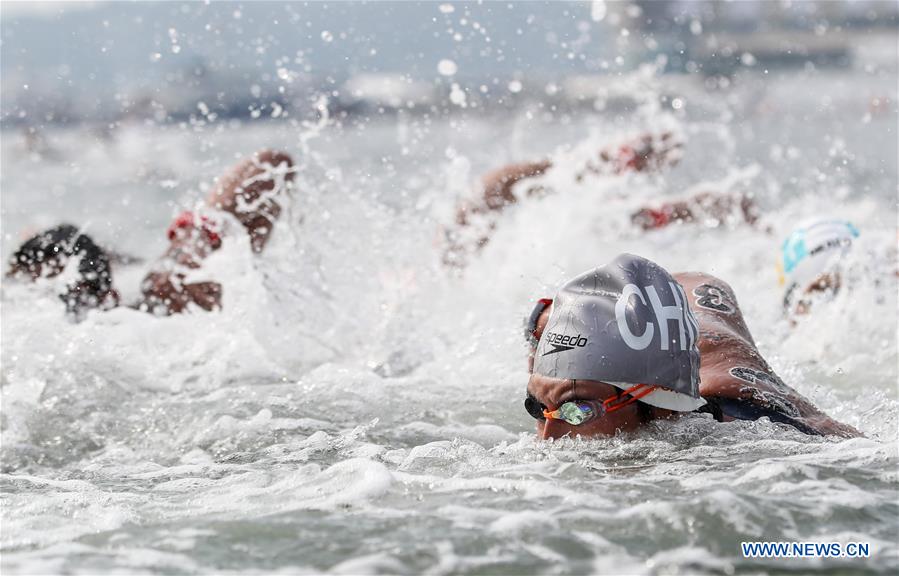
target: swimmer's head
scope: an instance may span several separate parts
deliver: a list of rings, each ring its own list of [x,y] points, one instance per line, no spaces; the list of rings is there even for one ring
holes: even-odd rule
[[[649,419],[675,411],[692,411],[706,403],[699,394],[699,375],[698,326],[689,308],[682,288],[667,271],[650,261],[624,253],[609,264],[577,276],[562,287],[547,310],[537,314],[532,323],[539,336],[533,355],[533,369],[528,385],[527,411],[538,420],[538,432],[544,437],[607,435],[637,427]]]
[[[75,226],[68,224],[63,224],[35,235],[25,241],[11,257],[9,263],[8,276],[26,277],[35,280],[41,277],[53,277],[62,272],[74,250],[78,236],[78,230]]]
[[[835,294],[841,286],[842,278],[840,267],[841,261],[851,247],[854,238],[858,237],[859,232],[850,222],[839,219],[814,219],[800,224],[783,243],[780,267],[782,272],[781,281],[785,288],[783,303],[785,312],[789,314],[802,314],[807,312],[812,301],[817,297],[826,297]]]
[[[31,279],[48,278],[56,276],[64,271],[72,258],[77,258],[78,277],[66,287],[66,292],[60,295],[70,314],[79,315],[84,309],[113,307],[118,304],[118,295],[113,287],[111,269],[107,255],[89,236],[82,234],[75,226],[64,224],[45,231],[26,240],[11,257],[8,276]]]

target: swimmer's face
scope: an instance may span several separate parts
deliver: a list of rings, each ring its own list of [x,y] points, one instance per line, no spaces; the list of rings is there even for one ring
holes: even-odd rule
[[[642,425],[642,419],[636,402],[620,409],[576,426],[560,420],[550,419],[537,421],[537,435],[543,439],[569,437],[613,436],[617,433],[637,429]],[[574,385],[572,379],[557,379],[531,373],[527,389],[528,393],[550,410],[554,410],[566,402],[574,400],[591,400],[601,402],[618,394],[619,390],[611,385],[602,382],[578,379]]]
[[[579,380],[573,385],[572,380],[552,378],[533,373],[534,355],[536,349],[532,347],[528,359],[528,367],[531,374],[527,389],[528,393],[551,410],[555,410],[563,403],[573,400],[591,400],[600,402],[618,394],[618,389],[606,383],[587,380]],[[620,431],[626,431],[638,428],[642,422],[637,404],[635,403],[577,426],[558,420],[537,420],[537,434],[541,439],[569,437],[611,436]],[[551,314],[548,306],[538,318],[534,335],[539,340]],[[656,415],[661,412],[653,409],[651,414]]]

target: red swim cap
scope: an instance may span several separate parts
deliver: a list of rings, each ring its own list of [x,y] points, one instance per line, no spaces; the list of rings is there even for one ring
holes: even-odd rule
[[[208,218],[204,216],[197,217],[192,211],[182,211],[173,221],[170,225],[167,231],[167,236],[170,240],[174,240],[178,230],[198,228],[202,231],[210,245],[215,249],[219,248],[221,244],[221,235],[216,231],[217,226]]]

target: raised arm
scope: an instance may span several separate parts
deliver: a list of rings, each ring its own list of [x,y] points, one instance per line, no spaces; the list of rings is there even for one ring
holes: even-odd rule
[[[521,181],[539,176],[545,173],[553,164],[548,160],[515,164],[509,165],[486,174],[482,179],[482,186],[480,195],[473,200],[460,203],[457,209],[456,218],[456,223],[461,226],[469,225],[472,215],[485,213],[493,211],[499,212],[518,200],[513,192],[513,187]]]
[[[521,199],[542,191],[540,187],[532,186],[516,194],[514,189],[518,184],[543,175],[553,167],[552,160],[543,160],[507,165],[484,176],[481,187],[473,199],[462,201],[457,205],[454,228],[444,230],[445,238],[443,260],[446,265],[459,268],[464,267],[468,256],[480,250],[488,241],[497,223],[495,216]],[[600,151],[579,171],[573,174],[575,180],[580,181],[590,175],[598,177],[619,175],[628,172],[646,172],[655,171],[678,162],[682,145],[681,141],[670,131],[657,134],[646,133],[624,144],[605,148]]]
[[[249,234],[254,252],[261,252],[268,240],[275,220],[280,216],[281,206],[278,200],[285,192],[286,182],[292,181],[294,177],[292,159],[287,153],[275,151],[262,150],[236,164],[221,177],[207,198],[207,204],[211,207],[233,214],[243,225]]]
[[[192,304],[206,310],[220,309],[222,302],[222,285],[216,281],[188,282],[190,271],[200,268],[204,260],[221,246],[224,227],[214,216],[214,211],[219,210],[231,214],[238,220],[249,236],[252,249],[257,253],[264,249],[282,209],[281,203],[290,189],[287,183],[293,180],[292,161],[287,153],[263,150],[237,163],[219,179],[207,198],[208,216],[186,212],[177,217],[168,230],[169,246],[154,270],[147,275],[141,284],[142,296],[136,307],[155,313],[164,314],[182,313]]]

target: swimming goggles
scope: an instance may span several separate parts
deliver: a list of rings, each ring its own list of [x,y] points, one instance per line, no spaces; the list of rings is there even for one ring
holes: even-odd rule
[[[525,324],[525,337],[530,344],[535,347],[538,345],[539,340],[537,337],[537,326],[539,318],[546,308],[552,305],[554,299],[548,299],[544,298],[537,301],[535,306]]]
[[[615,396],[602,401],[572,400],[564,403],[555,410],[550,410],[529,393],[524,402],[526,411],[534,418],[540,420],[550,419],[563,421],[571,425],[578,426],[629,405],[652,392],[659,387],[643,384],[638,384],[628,389],[620,392]]]

